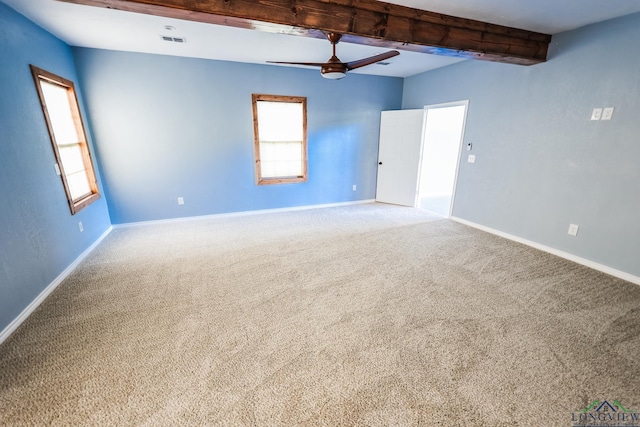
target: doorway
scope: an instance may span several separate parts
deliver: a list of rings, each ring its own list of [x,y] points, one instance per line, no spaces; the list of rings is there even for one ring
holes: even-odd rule
[[[463,139],[468,101],[450,103],[425,106],[422,152],[418,188],[417,206],[435,213],[444,217],[450,217],[452,213],[461,147]]]

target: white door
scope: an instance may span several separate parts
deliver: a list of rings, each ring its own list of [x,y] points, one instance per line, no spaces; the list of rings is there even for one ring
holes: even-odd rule
[[[376,201],[380,202],[414,207],[416,203],[424,117],[424,109],[414,110],[382,111],[381,116]]]

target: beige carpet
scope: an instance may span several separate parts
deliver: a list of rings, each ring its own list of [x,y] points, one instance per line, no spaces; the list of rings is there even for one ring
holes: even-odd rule
[[[0,425],[283,426],[571,426],[571,415],[596,400],[617,400],[628,409],[640,410],[640,287],[544,253],[416,210],[375,204],[233,218],[223,218],[116,229],[0,348]]]

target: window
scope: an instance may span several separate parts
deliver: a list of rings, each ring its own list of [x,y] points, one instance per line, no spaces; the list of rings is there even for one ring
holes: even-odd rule
[[[57,164],[70,207],[72,215],[76,213],[96,200],[100,198],[90,153],[81,117],[73,82],[31,65],[32,72],[51,140]]]
[[[253,94],[254,144],[256,179],[258,185],[302,182],[307,182],[307,141],[306,118],[306,97],[299,97]]]

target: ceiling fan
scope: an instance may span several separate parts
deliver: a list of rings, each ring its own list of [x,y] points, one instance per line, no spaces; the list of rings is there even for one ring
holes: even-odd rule
[[[343,35],[331,32],[326,35],[332,45],[333,51],[332,57],[326,63],[306,62],[295,62],[273,61],[266,62],[277,64],[288,64],[295,65],[316,66],[321,67],[321,75],[326,78],[331,79],[340,79],[344,77],[348,71],[376,63],[395,56],[399,55],[398,51],[394,50],[362,59],[345,63],[339,60],[336,54],[336,46]]]

